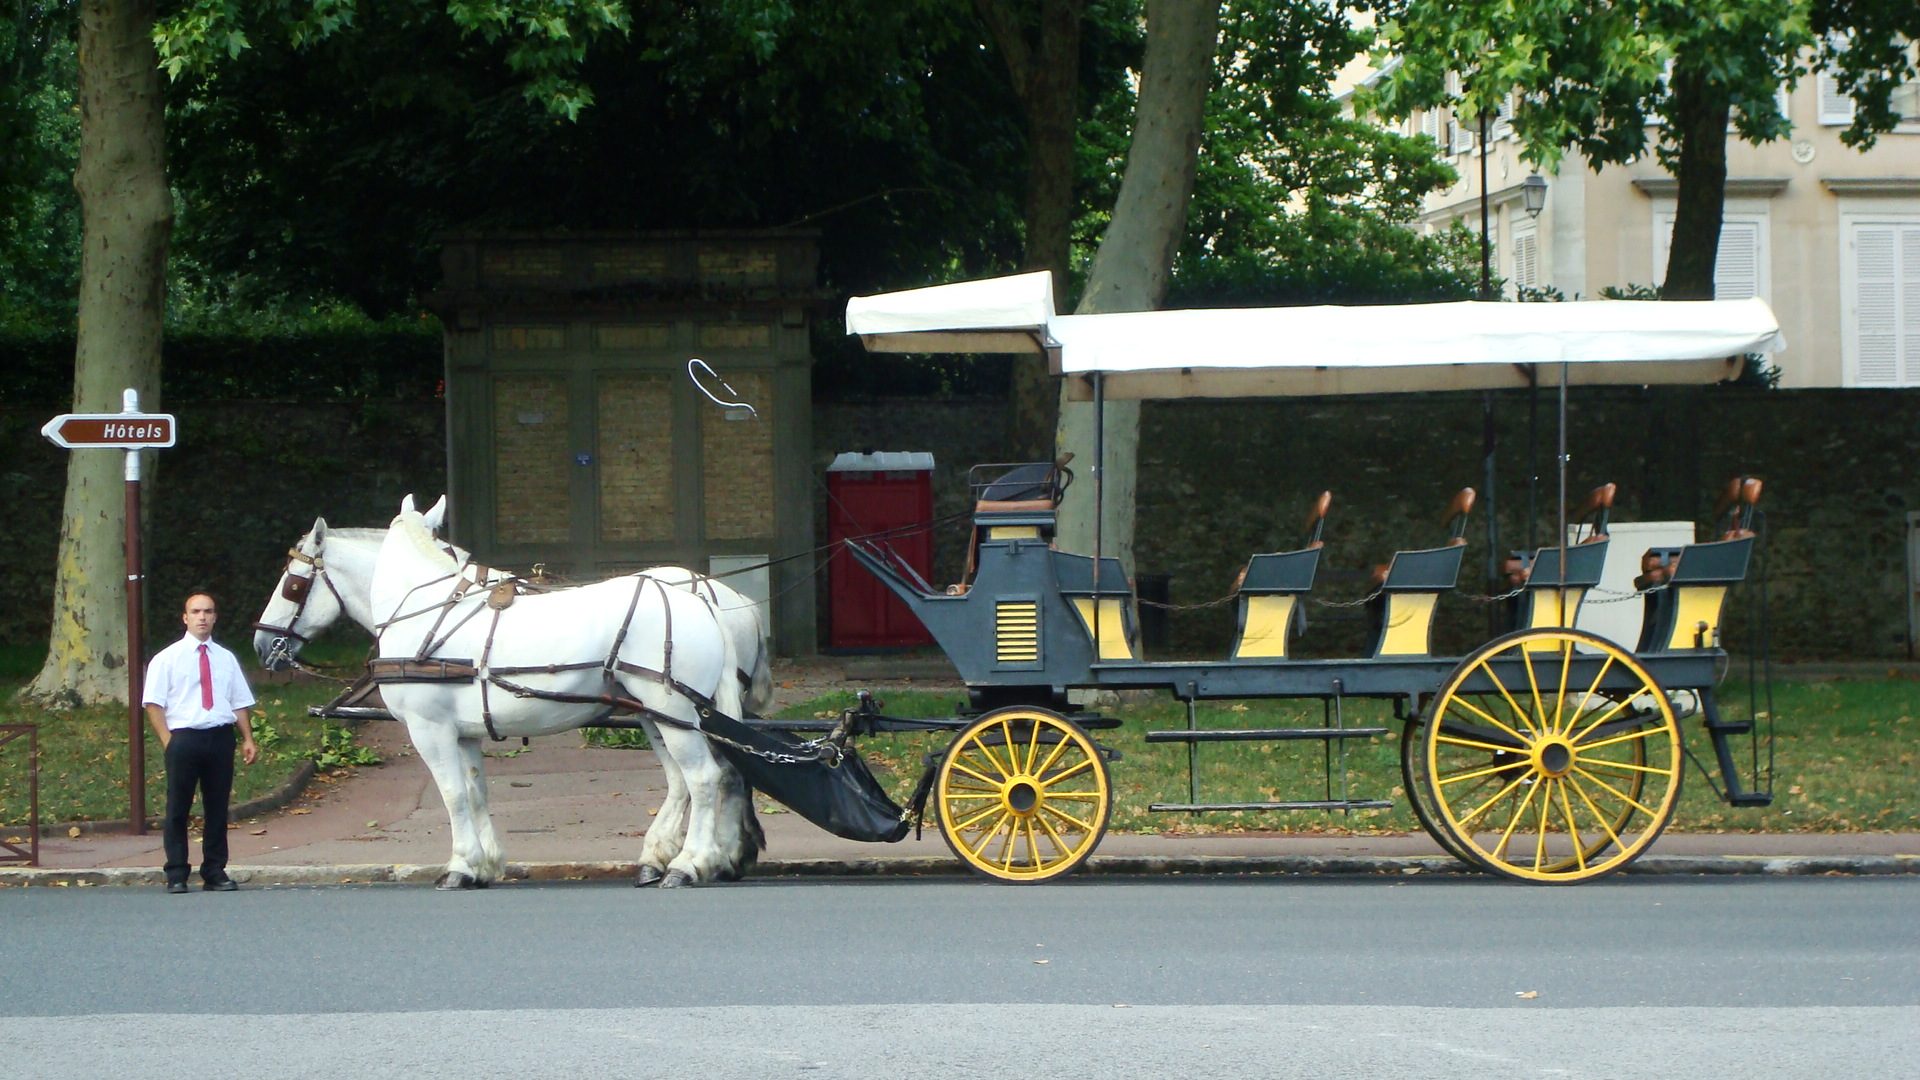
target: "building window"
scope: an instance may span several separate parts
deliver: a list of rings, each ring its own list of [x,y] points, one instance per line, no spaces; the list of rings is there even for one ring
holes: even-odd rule
[[[1715,268],[1715,299],[1730,300],[1757,297],[1770,299],[1770,280],[1768,259],[1769,217],[1765,210],[1735,210],[1730,207],[1723,217]],[[1652,284],[1657,286],[1665,282],[1672,239],[1675,211],[1670,202],[1655,210],[1653,266],[1654,271]]]
[[[1818,121],[1823,126],[1848,126],[1854,121],[1855,103],[1843,90],[1836,76],[1828,72],[1819,72],[1816,78],[1818,101]],[[1891,109],[1900,120],[1894,130],[1898,132],[1920,133],[1920,79],[1914,79],[1895,88],[1889,102]]]
[[[1842,239],[1843,339],[1843,385],[1855,387],[1920,387],[1920,213],[1912,214],[1865,214],[1843,217]]]
[[[1511,290],[1516,297],[1524,290],[1540,288],[1542,282],[1540,267],[1539,241],[1537,227],[1534,222],[1528,221],[1515,226],[1512,242]]]

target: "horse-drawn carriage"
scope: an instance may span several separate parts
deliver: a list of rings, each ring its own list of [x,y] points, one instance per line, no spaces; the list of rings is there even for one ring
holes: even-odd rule
[[[430,550],[429,521],[403,513],[376,556],[385,582],[362,621],[379,630],[389,705],[398,693],[416,740],[441,738],[420,712],[432,703],[448,716],[442,791],[455,825],[454,882],[488,881],[501,867],[483,796],[459,766],[482,733],[497,737],[639,718],[690,778],[649,831],[641,881],[727,877],[751,858],[758,830],[720,763],[840,835],[891,841],[927,801],[947,843],[970,869],[999,881],[1042,882],[1072,872],[1095,851],[1112,813],[1111,752],[1094,734],[1119,722],[1073,704],[1087,691],[1164,690],[1188,707],[1185,726],[1145,733],[1148,742],[1318,741],[1330,747],[1389,733],[1385,726],[1348,724],[1344,702],[1389,701],[1400,727],[1404,787],[1420,822],[1448,852],[1487,871],[1533,882],[1579,883],[1620,869],[1645,852],[1673,816],[1684,768],[1681,717],[1700,717],[1733,804],[1764,804],[1736,767],[1729,739],[1759,736],[1751,720],[1727,721],[1716,703],[1722,607],[1753,561],[1759,481],[1736,478],[1722,518],[1705,541],[1646,552],[1635,592],[1646,610],[1632,646],[1574,628],[1581,605],[1601,584],[1613,489],[1601,487],[1577,510],[1582,540],[1518,554],[1510,561],[1512,629],[1460,658],[1431,655],[1436,600],[1456,585],[1474,493],[1464,489],[1450,506],[1447,542],[1401,552],[1378,570],[1366,602],[1374,627],[1371,655],[1348,659],[1301,658],[1294,647],[1302,604],[1312,599],[1328,497],[1316,499],[1297,549],[1251,555],[1231,592],[1238,619],[1231,653],[1214,661],[1152,661],[1142,654],[1136,598],[1121,562],[1105,553],[1097,525],[1091,554],[1059,550],[1055,536],[1071,473],[1060,463],[976,467],[965,580],[944,588],[925,581],[878,536],[847,541],[847,552],[916,612],[969,689],[962,714],[942,721],[892,721],[867,700],[811,743],[747,716],[764,678],[765,646],[719,625],[698,649],[679,645],[677,632],[702,621],[695,607],[658,598],[666,629],[637,615],[648,587],[624,586],[626,618],[584,633],[578,604],[564,626],[583,654],[554,661],[500,633],[514,590],[484,583],[456,549]],[[853,299],[846,324],[873,352],[1040,352],[1100,418],[1108,399],[1393,393],[1537,386],[1560,392],[1561,500],[1565,500],[1565,403],[1568,384],[1714,382],[1737,374],[1743,355],[1780,347],[1777,325],[1763,302],[1446,304],[1391,307],[1200,310],[1057,316],[1044,272]],[[871,781],[849,742],[858,733],[902,727],[951,729],[954,738],[930,763],[910,808],[901,812]],[[323,621],[305,608],[325,563],[323,522],[297,544],[257,643],[264,659],[286,657]],[[1195,703],[1219,699],[1301,699],[1324,703],[1322,725],[1227,730],[1197,724]],[[1357,809],[1388,804],[1331,795],[1321,799],[1243,804],[1154,803],[1159,811]],[[1103,473],[1096,463],[1073,496],[1102,501]],[[420,690],[434,672],[467,698]],[[673,675],[674,658],[704,678],[696,687]],[[741,603],[708,604],[718,618]]]
[[[1104,751],[1089,732],[1108,722],[1070,707],[1073,690],[1162,690],[1187,704],[1185,727],[1145,733],[1149,742],[1341,741],[1379,736],[1386,728],[1346,724],[1342,701],[1389,699],[1401,724],[1404,786],[1420,821],[1447,851],[1485,870],[1528,881],[1576,883],[1620,869],[1646,850],[1673,816],[1685,761],[1679,713],[1700,715],[1723,774],[1721,789],[1734,804],[1764,804],[1736,769],[1728,739],[1754,731],[1750,720],[1723,720],[1713,690],[1726,657],[1718,635],[1723,605],[1751,565],[1759,481],[1736,479],[1719,525],[1704,542],[1647,552],[1637,586],[1646,609],[1638,642],[1619,644],[1573,628],[1582,601],[1600,585],[1613,491],[1607,484],[1578,509],[1583,541],[1519,554],[1510,561],[1512,631],[1457,659],[1431,655],[1436,599],[1456,585],[1474,493],[1464,489],[1449,508],[1449,540],[1438,547],[1400,551],[1374,574],[1372,654],[1357,659],[1300,659],[1293,648],[1298,613],[1314,587],[1328,497],[1316,499],[1298,549],[1250,555],[1233,590],[1238,633],[1222,660],[1158,662],[1143,657],[1132,586],[1119,562],[1103,553],[1097,524],[1092,555],[1059,551],[1054,536],[1067,473],[1046,463],[977,469],[967,581],[935,589],[878,541],[849,541],[848,551],[918,615],[959,670],[976,709],[934,770],[933,809],[954,852],[975,871],[1003,880],[1042,881],[1071,871],[1094,851],[1112,807]],[[854,299],[847,326],[874,351],[1040,352],[1099,417],[1107,399],[1388,393],[1537,386],[1560,390],[1563,505],[1567,384],[1714,382],[1737,374],[1744,355],[1780,347],[1777,325],[1763,302],[1487,304],[1210,310],[1055,316],[1045,273]],[[1194,703],[1211,699],[1315,699],[1328,704],[1320,726],[1225,730],[1195,724]],[[1282,803],[1154,803],[1161,811],[1357,809],[1385,802],[1331,798]]]

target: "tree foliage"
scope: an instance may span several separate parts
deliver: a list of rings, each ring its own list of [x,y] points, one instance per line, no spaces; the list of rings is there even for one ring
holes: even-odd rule
[[[1391,68],[1374,95],[1374,105],[1387,116],[1404,116],[1417,108],[1451,105],[1466,118],[1481,116],[1512,100],[1512,124],[1527,160],[1551,169],[1568,150],[1580,153],[1593,168],[1626,162],[1651,148],[1679,185],[1668,278],[1661,290],[1669,298],[1711,298],[1726,173],[1726,131],[1754,143],[1780,138],[1790,130],[1777,95],[1818,65],[1835,67],[1861,105],[1847,139],[1862,144],[1893,125],[1887,97],[1912,67],[1902,36],[1912,37],[1920,18],[1910,0],[1649,0],[1633,5],[1598,5],[1579,0],[1371,0],[1369,6],[1380,15]]]
[[[8,149],[0,161],[0,264],[7,268],[0,280],[0,326],[39,323],[72,326],[79,269],[79,206],[71,181],[77,158],[79,118],[75,104],[76,58],[74,43],[76,11],[72,0],[28,0],[14,5],[11,17],[0,22],[0,145]]]

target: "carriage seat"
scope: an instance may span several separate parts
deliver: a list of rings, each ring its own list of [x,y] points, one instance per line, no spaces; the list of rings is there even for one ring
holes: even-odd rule
[[[1299,596],[1311,591],[1324,542],[1322,536],[1332,497],[1330,491],[1323,491],[1311,504],[1301,546],[1294,551],[1254,554],[1235,580],[1234,591],[1238,598],[1238,622],[1234,658],[1286,657],[1290,637],[1302,624],[1297,605]]]
[[[1672,651],[1718,647],[1720,622],[1730,589],[1744,581],[1756,541],[1757,504],[1763,487],[1759,479],[1740,475],[1728,484],[1709,530],[1712,539],[1682,547],[1650,550],[1643,559],[1643,572],[1634,584],[1647,594],[1639,651]]]
[[[1452,499],[1442,517],[1447,538],[1441,548],[1396,553],[1394,559],[1388,563],[1374,565],[1371,580],[1374,587],[1394,587],[1390,584],[1395,564],[1401,561],[1403,555],[1417,556],[1432,552],[1441,552],[1466,545],[1465,530],[1470,512],[1476,501],[1476,491],[1469,486],[1460,490]],[[1454,560],[1457,569],[1457,555]],[[1449,580],[1448,588],[1452,587]]]
[[[1717,501],[1713,516],[1712,531],[1717,531],[1716,539],[1720,541],[1747,539],[1755,535],[1752,527],[1763,485],[1759,478],[1744,475],[1731,478]],[[1641,574],[1634,583],[1637,590],[1644,591],[1670,582],[1684,548],[1653,548],[1644,553],[1641,562]]]
[[[1462,488],[1449,503],[1443,517],[1446,540],[1437,548],[1397,551],[1389,563],[1374,569],[1373,581],[1376,592],[1368,606],[1376,631],[1374,657],[1431,655],[1433,616],[1440,593],[1454,588],[1466,546],[1465,529],[1477,496],[1473,488]]]
[[[1609,540],[1608,525],[1617,490],[1617,484],[1607,483],[1593,489],[1579,506],[1568,511],[1568,520],[1586,526],[1586,535],[1574,545],[1604,544]],[[1508,590],[1518,589],[1529,584],[1535,566],[1543,552],[1557,550],[1551,546],[1535,552],[1514,551],[1501,563]],[[1598,579],[1596,575],[1592,582],[1579,582],[1588,585],[1598,585]],[[1569,583],[1578,580],[1570,568]]]
[[[1058,507],[1074,476],[1067,466],[1074,456],[1069,453],[1052,462],[980,464],[969,470],[969,487],[974,499],[974,518],[962,581],[944,589],[947,596],[963,596],[969,591],[978,568],[979,546],[983,538],[989,540],[1039,539],[1051,542],[1054,534]]]

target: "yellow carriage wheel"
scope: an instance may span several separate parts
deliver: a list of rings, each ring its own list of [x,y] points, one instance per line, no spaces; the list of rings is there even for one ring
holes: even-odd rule
[[[1483,868],[1483,862],[1455,839],[1442,822],[1442,815],[1431,799],[1432,784],[1427,772],[1424,725],[1419,719],[1409,721],[1401,737],[1400,753],[1404,792],[1419,824],[1447,854],[1472,867]],[[1528,787],[1523,784],[1509,787],[1508,783],[1526,764],[1517,750],[1485,751],[1471,771],[1479,774],[1454,793],[1454,801],[1475,804],[1506,788],[1506,792],[1484,816],[1481,830],[1503,833],[1520,811]],[[1623,782],[1624,796],[1607,828],[1585,831],[1583,849],[1578,856],[1569,851],[1560,858],[1551,859],[1542,869],[1549,874],[1560,873],[1598,858],[1613,842],[1612,837],[1628,824],[1645,787],[1646,774],[1635,772]],[[1644,742],[1637,740],[1629,744],[1633,766],[1645,765]]]
[[[999,881],[1027,883],[1046,881],[1071,872],[1088,858],[1105,832],[1113,798],[1104,755],[1081,727],[1057,713],[1038,708],[1016,707],[988,713],[961,730],[939,764],[934,799],[944,839],[957,856],[973,870]]]
[[[1494,873],[1537,883],[1577,883],[1618,871],[1644,852],[1670,821],[1681,790],[1684,746],[1667,696],[1631,652],[1594,635],[1566,629],[1525,630],[1496,640],[1467,657],[1445,682],[1420,733],[1424,794],[1437,825],[1469,860]]]

